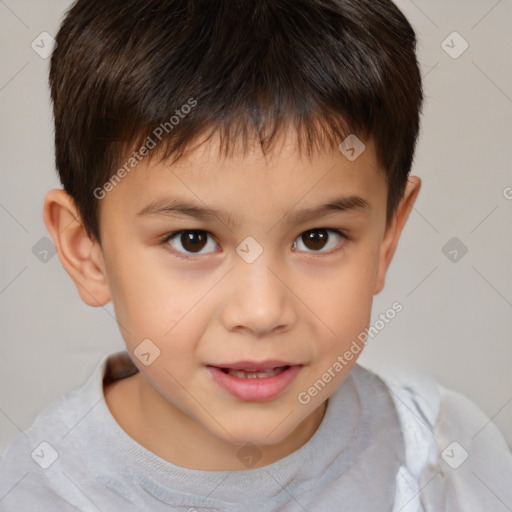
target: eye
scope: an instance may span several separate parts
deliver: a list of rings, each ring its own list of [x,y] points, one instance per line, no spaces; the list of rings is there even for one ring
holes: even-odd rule
[[[162,242],[167,243],[174,249],[174,251],[184,255],[181,257],[188,257],[189,254],[203,254],[211,252],[215,252],[217,245],[210,237],[209,241],[210,234],[208,232],[200,230],[182,230],[168,235]],[[201,252],[206,247],[214,250],[208,250]]]
[[[336,229],[324,228],[316,228],[304,232],[294,242],[292,250],[298,249],[299,250],[304,250],[300,247],[300,243],[306,247],[306,252],[327,252],[331,249],[339,245],[339,241],[347,238],[343,233]],[[331,234],[335,234],[334,238]],[[338,242],[335,241],[337,237]],[[328,248],[322,251],[322,250],[322,249]]]

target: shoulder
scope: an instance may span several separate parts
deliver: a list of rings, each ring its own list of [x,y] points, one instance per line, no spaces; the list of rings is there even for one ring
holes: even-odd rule
[[[103,357],[84,385],[58,398],[38,415],[30,427],[16,436],[9,444],[0,458],[0,512],[7,512],[23,510],[82,511],[94,509],[90,500],[83,492],[82,484],[93,480],[89,465],[86,443],[87,436],[93,435],[90,430],[105,429],[105,425],[96,425],[101,418],[100,411],[103,399],[102,387],[108,364],[117,359],[117,354],[111,354]]]
[[[473,402],[463,395],[444,386],[426,374],[399,369],[392,372],[377,372],[389,390],[400,419],[405,447],[406,459],[397,476],[397,509],[403,512],[422,511],[463,511],[468,512],[485,510],[502,511],[512,510],[512,454],[503,436],[484,412]]]
[[[4,452],[0,461],[0,512],[13,512],[21,510],[42,510],[45,506],[56,512],[69,512],[79,510],[58,494],[49,474],[45,473],[45,469],[51,465],[59,454],[50,444],[40,443],[39,447],[34,447],[29,437],[25,433],[21,433],[13,439]]]
[[[70,406],[70,395],[66,394],[55,401],[38,415],[33,424],[27,429],[19,434],[9,443],[0,460],[0,512],[12,512],[20,510],[32,510],[51,509],[59,512],[78,510],[60,493],[66,489],[66,482],[61,481],[65,474],[62,470],[60,463],[64,454],[72,454],[78,460],[76,450],[66,442],[65,429],[68,425]],[[81,411],[80,402],[80,396],[75,395],[71,401],[76,412]]]

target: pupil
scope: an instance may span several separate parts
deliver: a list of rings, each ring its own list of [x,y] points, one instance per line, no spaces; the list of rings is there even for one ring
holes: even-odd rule
[[[205,245],[206,241],[206,237],[204,232],[196,231],[194,232],[190,231],[182,233],[181,237],[181,241],[184,248],[188,251],[193,252],[200,251]]]
[[[323,248],[327,240],[328,235],[327,230],[323,229],[317,229],[305,233],[303,236],[303,240],[306,246],[311,249],[316,250]]]

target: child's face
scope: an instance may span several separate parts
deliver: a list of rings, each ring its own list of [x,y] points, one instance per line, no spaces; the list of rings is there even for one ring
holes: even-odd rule
[[[142,161],[100,203],[100,220],[104,266],[109,291],[127,348],[144,379],[144,396],[177,422],[202,427],[208,434],[228,443],[276,444],[294,433],[311,415],[323,413],[323,404],[349,373],[359,354],[333,372],[333,366],[369,324],[373,295],[381,289],[393,242],[385,228],[387,187],[384,174],[379,171],[371,142],[355,161],[349,161],[339,150],[300,160],[294,145],[287,141],[266,158],[259,151],[227,159],[217,158],[217,146],[204,145],[173,166]],[[254,362],[256,366],[270,360],[279,361],[266,366],[291,365],[281,376],[256,378],[230,377],[217,368],[241,362]],[[192,212],[140,213],[156,202],[161,207],[166,203],[186,203],[196,208],[224,212],[199,217]],[[367,207],[319,208],[351,197],[362,199]],[[164,238],[175,231],[196,231],[166,242]],[[141,360],[155,360],[146,366],[137,356],[140,343],[147,339]],[[309,389],[320,379],[327,385],[316,394]],[[316,215],[304,213],[318,208]]]

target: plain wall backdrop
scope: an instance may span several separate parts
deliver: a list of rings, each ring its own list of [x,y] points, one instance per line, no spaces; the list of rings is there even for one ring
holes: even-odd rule
[[[403,305],[403,310],[369,342],[359,362],[377,371],[393,364],[412,367],[431,374],[444,385],[468,396],[494,421],[512,445],[512,229],[512,116],[512,2],[508,0],[401,0],[397,3],[416,29],[426,97],[421,133],[412,174],[422,177],[423,186],[390,269],[384,291],[374,298],[372,324],[397,300]],[[48,189],[60,186],[54,166],[53,128],[47,81],[49,40],[47,33],[54,37],[69,1],[59,0],[0,0],[0,129],[1,159],[0,216],[1,233],[0,302],[1,339],[0,352],[0,454],[15,434],[29,427],[38,413],[61,395],[82,385],[104,354],[125,348],[110,304],[104,308],[92,308],[84,304],[45,237],[49,237],[42,219],[43,198]]]

